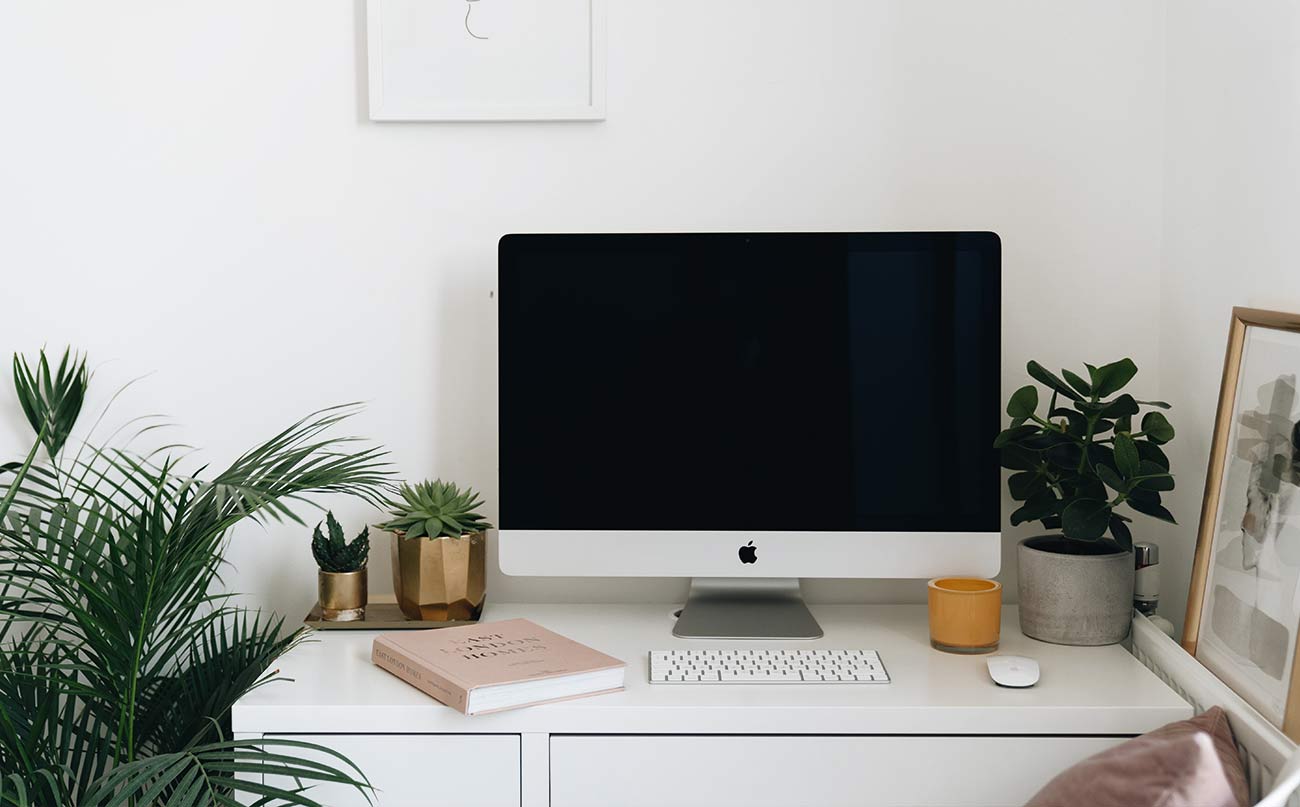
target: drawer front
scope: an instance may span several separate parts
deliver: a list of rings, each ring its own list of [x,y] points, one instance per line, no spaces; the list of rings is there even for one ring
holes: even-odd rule
[[[1021,805],[1053,776],[1078,761],[1122,742],[1124,738],[1070,737],[977,737],[641,736],[568,736],[551,737],[551,807],[629,807],[673,805],[711,807],[764,807],[898,805],[914,807],[953,807]]]
[[[520,739],[518,735],[376,735],[338,734],[334,735],[276,735],[328,747],[346,756],[362,770],[376,790],[373,802],[378,807],[520,807]],[[314,786],[309,793],[311,798],[329,807],[367,807],[366,798],[353,789],[331,784]],[[313,758],[330,762],[328,757],[317,754]],[[277,786],[286,787],[282,780]]]

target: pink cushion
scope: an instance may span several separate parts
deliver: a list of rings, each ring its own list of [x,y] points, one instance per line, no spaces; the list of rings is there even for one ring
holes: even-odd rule
[[[1086,759],[1058,775],[1033,797],[1025,807],[1232,807],[1245,807],[1248,797],[1247,779],[1236,750],[1226,714],[1217,706],[1189,720],[1173,723]]]

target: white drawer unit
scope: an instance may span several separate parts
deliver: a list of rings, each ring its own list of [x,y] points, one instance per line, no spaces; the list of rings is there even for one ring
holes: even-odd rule
[[[363,770],[375,789],[373,807],[520,807],[520,735],[421,735],[417,734],[395,735],[330,734],[326,735],[279,735],[285,738],[314,743],[331,748],[347,757]],[[329,807],[367,807],[368,801],[354,789],[339,785],[317,785],[309,792],[312,798]],[[321,754],[316,759],[338,763]],[[286,782],[276,782],[277,786],[286,787]]]
[[[666,804],[681,807],[893,807],[1001,807],[1024,804],[1047,780],[1077,761],[1122,742],[1124,738],[985,737],[605,736],[552,736],[551,741],[551,807],[661,807]]]

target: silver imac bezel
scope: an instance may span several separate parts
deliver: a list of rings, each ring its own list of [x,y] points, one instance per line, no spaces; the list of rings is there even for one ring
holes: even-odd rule
[[[1001,532],[808,532],[556,530],[507,529],[497,532],[501,572],[513,576],[601,577],[868,578],[924,578],[959,575],[992,578],[1001,570]],[[754,563],[744,563],[739,550],[752,541],[757,555]]]

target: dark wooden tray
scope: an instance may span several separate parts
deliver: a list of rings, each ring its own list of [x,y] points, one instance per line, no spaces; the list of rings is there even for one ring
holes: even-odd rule
[[[473,624],[478,620],[432,621],[411,620],[406,618],[396,602],[368,602],[364,619],[346,622],[325,621],[321,619],[321,609],[318,602],[304,619],[304,625],[321,630],[410,630],[431,629]]]

